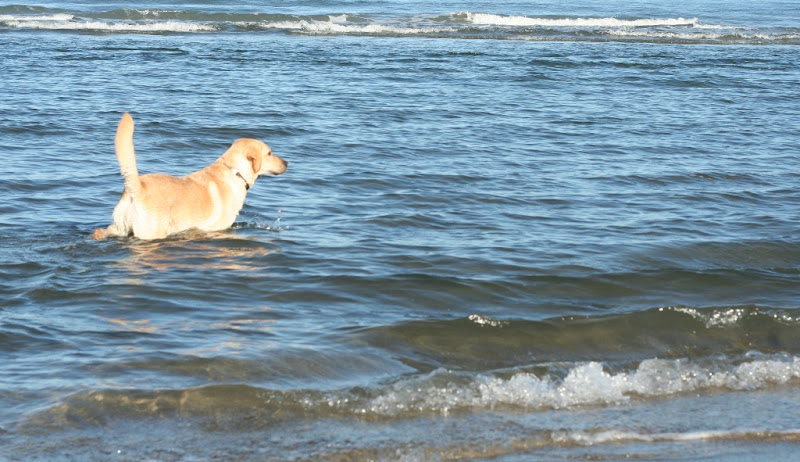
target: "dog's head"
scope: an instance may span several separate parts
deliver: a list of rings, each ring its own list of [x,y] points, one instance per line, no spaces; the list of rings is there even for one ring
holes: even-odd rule
[[[252,173],[252,181],[259,175],[267,174],[278,175],[284,173],[287,169],[288,162],[273,154],[271,148],[266,144],[258,140],[252,139],[239,139],[234,142],[230,149],[226,152],[225,156],[230,156],[229,162],[240,171],[248,171]]]

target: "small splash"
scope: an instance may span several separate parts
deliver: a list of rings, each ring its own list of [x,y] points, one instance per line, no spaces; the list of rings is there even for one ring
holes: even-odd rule
[[[507,321],[502,321],[493,319],[489,317],[476,314],[472,314],[467,318],[472,322],[482,327],[502,327],[506,326],[511,323]]]
[[[265,223],[260,221],[246,222],[234,223],[232,226],[233,229],[255,229],[276,232],[280,232],[290,228],[287,226],[282,224],[281,214],[283,209],[279,209],[277,212],[278,214],[272,223]]]
[[[684,307],[673,307],[672,310],[688,315],[705,324],[707,328],[711,328],[728,327],[736,325],[744,319],[748,315],[748,311],[743,308],[736,307],[732,308],[717,309],[704,312],[694,308]]]
[[[281,224],[281,217],[282,209],[278,209],[277,214],[278,212],[278,214],[274,222],[265,229],[267,229],[272,231],[279,232],[283,230],[284,229]]]
[[[800,317],[789,312],[778,310],[768,310],[757,307],[749,306],[744,307],[740,306],[713,308],[705,308],[701,309],[682,306],[671,306],[673,307],[661,308],[658,311],[672,311],[688,315],[698,321],[704,323],[707,329],[718,328],[726,328],[738,326],[750,319],[755,318],[767,318],[784,325],[795,325],[800,321]]]

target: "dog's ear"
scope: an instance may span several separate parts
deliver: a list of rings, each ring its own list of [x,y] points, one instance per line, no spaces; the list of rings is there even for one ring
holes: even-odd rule
[[[254,174],[258,174],[261,168],[262,162],[262,157],[259,150],[251,148],[248,152],[246,157],[251,164],[252,170]]]

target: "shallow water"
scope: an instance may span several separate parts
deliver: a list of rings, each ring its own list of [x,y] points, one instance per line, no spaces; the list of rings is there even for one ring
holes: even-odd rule
[[[557,2],[442,4],[339,1],[335,2],[155,4],[145,11],[125,2],[72,2],[0,7],[0,198],[0,459],[231,460],[495,460],[568,459],[756,460],[791,457],[800,438],[800,354],[798,181],[800,11],[794,3],[696,2],[616,2],[570,9]],[[135,116],[138,170],[182,175],[208,165],[237,137],[260,137],[291,164],[286,175],[258,179],[233,229],[209,235],[191,232],[160,241],[90,240],[92,229],[107,225],[122,187],[113,150],[113,133],[123,110]]]

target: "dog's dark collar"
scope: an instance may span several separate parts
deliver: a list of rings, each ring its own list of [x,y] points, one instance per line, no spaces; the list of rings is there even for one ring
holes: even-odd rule
[[[250,186],[251,186],[241,173],[236,169],[231,167],[229,167],[232,173],[233,173],[244,181],[246,190],[249,190]]]

